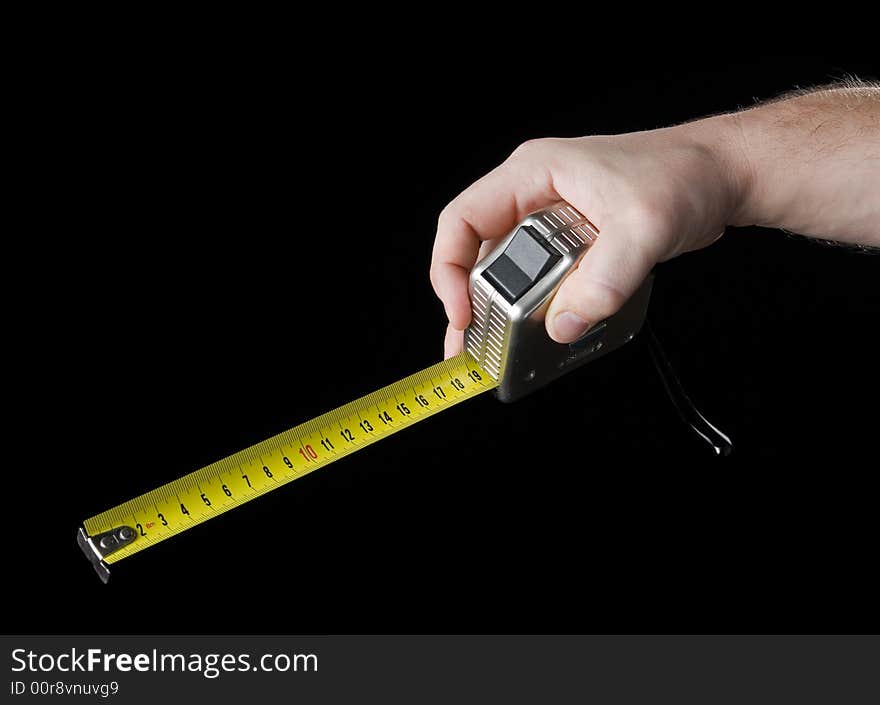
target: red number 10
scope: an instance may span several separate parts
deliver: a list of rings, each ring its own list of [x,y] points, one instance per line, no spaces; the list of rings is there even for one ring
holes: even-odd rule
[[[317,454],[311,445],[306,445],[305,450],[302,448],[299,449],[299,452],[306,461],[310,461],[318,458]]]

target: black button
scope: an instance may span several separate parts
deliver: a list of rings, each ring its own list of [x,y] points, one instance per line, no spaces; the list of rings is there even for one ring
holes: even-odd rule
[[[482,274],[504,297],[510,303],[517,301],[535,283],[548,272],[561,257],[560,253],[554,248],[531,226],[521,226],[503,252]]]

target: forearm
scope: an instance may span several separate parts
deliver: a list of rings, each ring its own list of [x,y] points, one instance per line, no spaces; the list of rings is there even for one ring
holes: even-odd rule
[[[735,206],[730,218],[730,225],[760,225],[785,229],[806,235],[875,246],[880,245],[880,87],[861,86],[822,90],[690,124],[696,135],[713,142],[729,180]]]

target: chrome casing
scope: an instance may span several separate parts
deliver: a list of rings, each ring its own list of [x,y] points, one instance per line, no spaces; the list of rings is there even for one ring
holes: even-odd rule
[[[464,347],[484,370],[499,383],[496,394],[503,402],[513,401],[580,366],[620,347],[636,335],[644,322],[653,280],[651,275],[617,314],[593,326],[582,339],[571,344],[561,344],[552,340],[546,332],[544,322],[551,299],[566,276],[573,270],[599,236],[599,231],[590,221],[569,204],[560,202],[550,207],[530,214],[507,235],[470,273],[469,286],[473,317],[464,337]],[[562,257],[513,304],[505,299],[482,274],[503,252],[519,228],[531,225]]]

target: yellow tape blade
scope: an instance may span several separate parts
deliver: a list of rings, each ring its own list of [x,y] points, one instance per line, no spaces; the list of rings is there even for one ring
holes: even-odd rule
[[[106,563],[114,563],[318,469],[451,406],[495,387],[497,383],[480,368],[469,354],[462,353],[268,439],[86,520],[84,526],[89,537],[126,524],[138,531],[134,542],[107,556]]]

